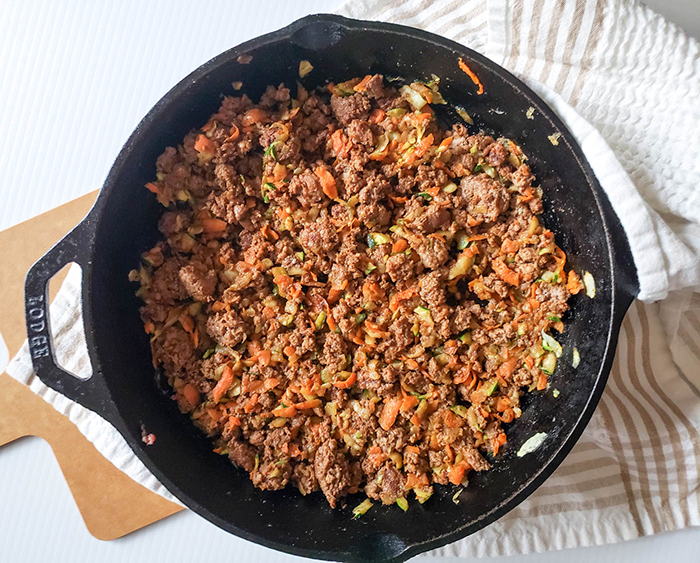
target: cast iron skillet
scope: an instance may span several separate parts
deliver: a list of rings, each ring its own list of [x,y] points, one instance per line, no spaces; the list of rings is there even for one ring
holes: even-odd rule
[[[200,67],[164,96],[140,123],[115,161],[89,216],[33,266],[26,279],[26,320],[35,372],[49,386],[104,417],[116,427],[142,461],[168,489],[193,510],[229,532],[272,548],[311,558],[354,561],[400,561],[474,533],[514,508],[538,487],[564,459],[584,429],[604,389],[613,358],[621,319],[639,288],[626,237],[616,216],[576,143],[557,116],[523,83],[479,54],[444,38],[411,28],[391,24],[356,21],[329,15],[314,15],[229,50]],[[473,129],[514,138],[531,158],[529,162],[544,191],[545,220],[577,271],[590,270],[597,283],[595,300],[580,294],[572,299],[563,336],[564,353],[550,384],[562,392],[556,400],[549,391],[527,397],[522,417],[507,429],[508,442],[489,472],[473,476],[458,505],[451,502],[453,487],[440,487],[425,506],[411,501],[408,512],[377,505],[358,521],[351,520],[351,510],[363,497],[351,497],[344,508],[331,511],[321,493],[303,497],[295,491],[263,492],[254,488],[244,473],[232,467],[227,458],[214,454],[209,441],[175,407],[154,375],[148,342],[139,319],[135,285],[127,281],[128,272],[139,264],[140,254],[154,245],[159,236],[156,226],[162,209],[143,185],[154,178],[156,157],[168,146],[177,145],[188,131],[202,125],[219,106],[222,94],[233,95],[232,81],[243,81],[243,91],[256,101],[268,84],[297,84],[299,61],[310,60],[315,68],[303,81],[310,87],[372,73],[409,80],[429,78],[433,73],[442,78],[441,91],[450,106],[464,105],[476,121]],[[68,262],[77,262],[83,269],[83,315],[93,374],[89,380],[79,380],[56,365],[48,327],[47,281]],[[537,431],[549,435],[537,451],[523,457],[515,456],[522,443]],[[485,85],[485,93],[477,97],[475,86],[457,66],[461,55]],[[141,425],[158,437],[154,446],[146,447],[141,441]],[[440,117],[448,122],[460,122],[453,109],[440,107]],[[582,360],[576,371],[570,364],[573,345],[579,348]],[[253,55],[252,63],[243,66],[236,59],[243,54]],[[546,138],[557,131],[562,135],[556,147]],[[529,107],[535,108],[533,120],[525,118]]]

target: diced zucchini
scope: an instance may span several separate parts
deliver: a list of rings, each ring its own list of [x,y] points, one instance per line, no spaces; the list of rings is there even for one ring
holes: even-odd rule
[[[467,407],[463,405],[456,405],[449,408],[454,413],[462,418],[466,418],[467,416]]]
[[[393,118],[399,118],[406,114],[407,110],[404,108],[393,108],[387,111],[387,115]]]
[[[315,321],[315,327],[317,331],[322,329],[326,321],[327,315],[326,311],[321,311]]]
[[[544,357],[541,364],[541,369],[545,374],[550,375],[554,373],[556,366],[557,361],[557,357],[554,352],[549,351]]]
[[[353,518],[356,519],[360,517],[366,513],[373,505],[370,499],[366,499],[353,509]]]
[[[408,502],[405,497],[400,497],[396,499],[396,503],[405,513],[408,509]]]
[[[573,348],[572,361],[572,366],[573,368],[577,368],[580,363],[580,354],[577,348]]]
[[[484,385],[483,390],[482,390],[485,396],[489,397],[494,393],[498,386],[498,379],[494,378],[490,380]]]
[[[562,347],[559,342],[550,335],[542,331],[542,346],[545,350],[549,351],[554,352],[557,358],[561,357],[562,353]]]

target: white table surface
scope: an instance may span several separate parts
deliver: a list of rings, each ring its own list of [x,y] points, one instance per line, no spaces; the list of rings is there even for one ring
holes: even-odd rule
[[[308,13],[332,11],[338,0],[170,1],[122,0],[118,2],[9,0],[0,3],[0,231],[99,187],[119,149],[142,116],[176,82],[200,64],[229,47],[282,26]],[[87,531],[48,444],[38,438],[26,438],[0,448],[0,560],[15,563],[53,562],[148,563],[167,561],[171,563],[223,560],[241,562],[284,563],[303,559],[277,553],[227,534],[189,511],[178,514],[113,542],[96,541]],[[509,563],[558,562],[640,563],[674,560],[699,562],[700,530],[691,529],[613,545],[490,560]],[[693,37],[700,38],[700,0],[646,0],[649,5],[686,29]],[[6,352],[0,338],[0,368],[5,368]]]

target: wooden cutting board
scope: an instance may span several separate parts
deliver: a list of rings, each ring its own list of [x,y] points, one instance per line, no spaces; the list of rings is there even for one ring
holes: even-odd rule
[[[37,436],[46,440],[51,446],[89,532],[98,539],[109,540],[118,538],[177,512],[182,508],[164,499],[135,482],[105,459],[68,419],[20,383],[4,373],[0,377],[0,447],[23,436]],[[0,302],[0,331],[5,341],[11,358],[17,353],[26,337],[24,318],[23,291],[25,274],[34,262],[67,233],[86,215],[95,200],[97,192],[93,192],[0,233],[0,286],[3,298]],[[51,283],[51,299],[65,276],[65,271],[58,274]]]

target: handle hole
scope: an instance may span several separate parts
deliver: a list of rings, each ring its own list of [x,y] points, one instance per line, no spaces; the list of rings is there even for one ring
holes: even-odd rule
[[[52,277],[49,282],[49,297],[50,301],[49,330],[55,352],[55,361],[58,366],[78,379],[83,380],[89,379],[92,374],[92,366],[90,361],[86,342],[83,318],[81,293],[82,289],[82,269],[79,264],[72,262],[67,264]]]

